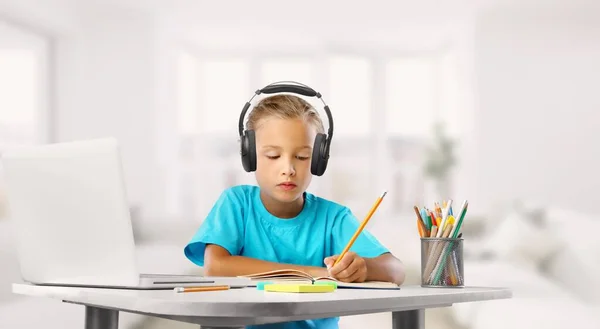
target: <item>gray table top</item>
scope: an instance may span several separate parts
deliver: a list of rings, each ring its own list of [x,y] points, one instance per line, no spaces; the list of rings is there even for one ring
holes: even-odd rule
[[[479,287],[447,288],[423,288],[419,286],[404,286],[399,290],[381,290],[339,289],[331,293],[285,293],[267,292],[254,288],[245,288],[220,291],[185,293],[176,293],[172,290],[132,290],[47,286],[39,286],[28,284],[13,284],[13,292],[19,294],[56,299],[72,303],[114,309],[121,311],[143,314],[209,326],[239,326],[255,324],[383,312],[409,310],[448,306],[454,303],[471,302],[511,298],[513,293],[507,288]]]

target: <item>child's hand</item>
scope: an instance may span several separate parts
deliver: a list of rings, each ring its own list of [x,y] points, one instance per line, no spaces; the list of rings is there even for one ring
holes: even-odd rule
[[[365,260],[354,252],[348,251],[337,265],[333,266],[339,255],[336,255],[325,258],[324,262],[328,269],[330,276],[344,282],[364,282],[367,278],[367,265]]]

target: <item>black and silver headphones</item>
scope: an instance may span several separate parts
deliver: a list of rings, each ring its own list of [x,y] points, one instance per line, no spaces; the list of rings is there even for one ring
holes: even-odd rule
[[[317,97],[323,102],[325,111],[329,122],[328,129],[328,134],[317,133],[314,143],[311,162],[311,172],[313,175],[320,176],[325,172],[329,157],[329,153],[333,132],[333,121],[331,113],[328,106],[322,98],[320,93],[305,85],[295,82],[291,84],[281,82],[277,82],[268,85],[261,89],[257,90],[250,100],[246,103],[241,113],[239,120],[240,151],[243,168],[248,172],[255,171],[257,162],[256,149],[255,131],[251,130],[244,130],[244,121],[245,115],[251,105],[252,100],[258,95],[263,94],[270,94],[288,92],[310,97]]]

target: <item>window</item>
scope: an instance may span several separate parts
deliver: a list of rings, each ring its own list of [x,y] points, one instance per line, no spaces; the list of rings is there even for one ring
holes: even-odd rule
[[[48,41],[45,37],[27,32],[18,28],[0,21],[0,149],[16,145],[41,143],[49,140],[48,113],[49,106],[48,97],[47,63],[48,57]]]
[[[181,53],[178,60],[177,75],[177,98],[178,116],[177,120],[178,124],[178,132],[183,135],[196,133],[198,128],[198,99],[197,95],[199,91],[197,60],[188,53]]]
[[[463,104],[461,97],[461,87],[459,72],[457,67],[458,63],[456,57],[453,53],[443,54],[440,60],[440,74],[439,78],[440,86],[440,116],[447,126],[445,132],[454,136],[458,136],[462,134],[470,121],[470,117],[461,106]]]
[[[447,131],[453,134],[462,131],[465,114],[460,104],[460,86],[456,58],[450,54],[428,54],[399,57],[383,57],[379,54],[334,53],[316,56],[271,57],[245,53],[226,52],[210,58],[183,54],[179,60],[179,133],[188,148],[200,156],[180,159],[179,168],[184,178],[179,183],[181,198],[191,202],[183,210],[192,216],[209,210],[217,186],[223,187],[239,184],[255,184],[253,175],[242,172],[238,151],[237,136],[237,125],[244,103],[249,100],[257,89],[274,82],[295,81],[308,85],[323,93],[324,101],[330,105],[335,125],[334,145],[326,176],[313,179],[310,190],[326,197],[360,209],[364,193],[378,187],[378,174],[372,171],[372,160],[381,161],[381,168],[388,168],[385,174],[396,197],[394,211],[410,210],[414,202],[411,191],[423,190],[425,180],[420,169],[426,139],[430,138],[435,122],[441,119],[448,124]],[[328,124],[319,99],[305,97],[319,111],[327,128]],[[382,120],[373,120],[375,106],[382,106],[376,114],[384,116]],[[386,132],[379,138],[372,138],[375,132]],[[257,102],[267,95],[261,95],[252,101]],[[208,185],[206,172],[212,172]],[[194,181],[193,189],[187,185]],[[373,99],[380,94],[383,99]],[[374,91],[374,85],[382,87]]]
[[[33,52],[26,50],[7,50],[0,51],[0,90],[2,90],[2,97],[0,97],[0,121],[4,127],[8,128],[14,133],[20,130],[24,130],[23,133],[30,134],[37,116],[36,111],[36,103],[39,99],[36,94],[37,90],[36,81],[36,62]]]
[[[397,58],[387,63],[386,68],[386,127],[388,134],[393,136],[414,137],[425,137],[430,134],[435,119],[438,114],[436,109],[438,98],[437,92],[435,60],[429,57],[411,57],[409,58]]]
[[[179,135],[194,134],[206,134],[227,135],[235,133],[239,116],[245,101],[252,96],[252,90],[249,85],[249,67],[246,61],[238,60],[200,60],[184,52],[179,58],[177,72],[178,131]]]
[[[253,91],[249,84],[249,66],[247,62],[242,60],[233,59],[231,60],[211,60],[202,62],[199,73],[200,77],[199,103],[200,109],[200,125],[199,130],[203,133],[227,134],[236,132],[240,113],[245,103],[252,95]]]
[[[334,135],[341,136],[367,136],[371,130],[372,94],[371,90],[372,82],[372,71],[371,64],[368,59],[356,56],[335,56],[330,59],[328,67],[329,79],[328,85],[329,89],[328,98],[324,100],[330,105],[335,124],[335,128]]]
[[[15,146],[37,144],[49,141],[49,121],[48,112],[49,106],[47,70],[48,54],[48,40],[43,36],[31,33],[4,22],[0,19],[0,155],[4,149]],[[0,221],[7,215],[6,209],[3,177],[0,172]]]

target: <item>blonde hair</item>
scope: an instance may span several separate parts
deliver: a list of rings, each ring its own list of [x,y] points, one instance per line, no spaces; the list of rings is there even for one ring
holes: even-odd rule
[[[258,103],[251,112],[248,117],[247,125],[247,129],[256,130],[258,127],[260,120],[273,116],[282,119],[301,119],[312,124],[314,126],[318,133],[324,133],[324,127],[321,119],[317,111],[311,104],[299,97],[291,95],[276,95],[265,98]]]

